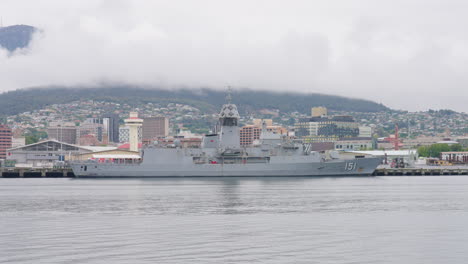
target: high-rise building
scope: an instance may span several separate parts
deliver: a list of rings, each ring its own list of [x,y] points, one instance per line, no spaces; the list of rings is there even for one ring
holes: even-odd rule
[[[108,142],[112,142],[119,143],[119,116],[115,114],[107,114],[102,117],[98,118],[87,118],[80,126],[80,130],[79,137],[87,136],[88,135],[92,135],[100,142],[105,144]]]
[[[357,137],[359,134],[359,126],[357,122],[350,116],[335,116],[331,117],[323,116],[318,117],[313,117],[300,119],[298,123],[295,124],[295,135],[300,138],[304,139],[305,142],[333,142],[343,138]]]
[[[245,146],[252,145],[254,141],[260,139],[260,135],[262,130],[262,128],[254,125],[249,125],[242,127],[240,130],[240,145]]]
[[[82,137],[88,136],[91,135],[95,137],[99,142],[103,142],[104,141],[104,137],[107,136],[107,130],[102,118],[88,118],[82,123],[81,123],[78,129],[77,136],[78,139],[77,142],[80,142]]]
[[[108,140],[109,142],[113,142],[118,143],[119,141],[119,116],[116,114],[107,114],[102,118],[104,126],[107,132]]]
[[[164,137],[168,136],[169,132],[169,122],[167,118],[165,117],[160,116],[158,117],[143,118],[142,134],[143,140],[144,141],[150,141],[155,140],[160,137]]]
[[[240,131],[240,145],[245,146],[251,145],[253,144],[255,140],[259,140],[262,130],[262,125],[257,125],[253,124],[255,125],[247,125],[241,128]],[[265,122],[265,126],[266,132],[269,132],[273,134],[282,135],[287,135],[288,132],[287,129],[281,126],[266,125],[269,123]]]
[[[8,126],[0,124],[0,159],[6,159],[7,154],[6,151],[8,149],[12,147],[12,131]]]
[[[76,144],[77,142],[77,128],[76,126],[72,126],[69,124],[54,124],[54,126],[52,126],[48,127],[47,132],[49,140],[50,139],[54,139],[58,141],[63,142],[70,144]]]

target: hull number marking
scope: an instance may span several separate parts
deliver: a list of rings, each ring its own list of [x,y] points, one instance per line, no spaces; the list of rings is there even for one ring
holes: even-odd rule
[[[346,162],[345,165],[345,171],[354,171],[356,168],[356,162]]]

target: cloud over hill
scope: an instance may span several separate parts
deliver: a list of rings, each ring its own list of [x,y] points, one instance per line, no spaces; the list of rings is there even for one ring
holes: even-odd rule
[[[42,1],[4,0],[0,2],[0,10],[16,16],[5,18],[5,22],[31,24],[43,30],[35,35],[29,49],[10,56],[6,50],[0,50],[0,91],[33,86],[94,84],[104,82],[118,82],[169,87],[204,87],[223,88],[227,85],[275,91],[297,91],[333,94],[370,99],[397,108],[411,109],[448,108],[468,112],[466,104],[468,79],[466,72],[468,64],[468,20],[464,11],[468,9],[468,3],[454,0],[364,1],[353,0],[309,1],[237,1],[233,2],[204,0],[198,1],[87,0],[77,1],[46,0]]]

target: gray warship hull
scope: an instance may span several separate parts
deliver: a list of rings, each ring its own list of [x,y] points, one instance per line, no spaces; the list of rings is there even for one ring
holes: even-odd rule
[[[238,125],[239,115],[236,105],[231,103],[229,94],[228,104],[224,104],[219,115],[219,124],[221,128],[216,134],[205,135],[200,148],[183,148],[175,140],[173,146],[162,146],[157,141],[141,150],[137,149],[137,128],[142,120],[137,118],[137,113],[131,113],[130,118],[125,120],[136,129],[130,130],[130,151],[139,158],[130,159],[117,155],[107,159],[76,161],[69,163],[76,177],[287,177],[310,176],[367,176],[372,174],[381,161],[380,158],[355,157],[351,159],[342,159],[335,153],[323,153],[311,150],[311,144],[298,143],[285,136],[267,130],[266,123],[263,123],[259,141],[248,147],[240,145],[240,133]]]
[[[175,150],[173,151],[159,151],[159,157],[146,158],[142,162],[130,164],[127,163],[123,164],[113,162],[103,163],[91,161],[80,162],[76,161],[70,164],[76,177],[288,177],[311,176],[370,176],[381,162],[381,158],[368,158],[340,159],[325,161],[316,161],[313,156],[293,157],[295,156],[282,156],[263,158],[240,158],[236,160],[239,162],[232,163],[233,158],[227,158],[225,162],[207,163],[196,164],[192,156],[181,155]]]

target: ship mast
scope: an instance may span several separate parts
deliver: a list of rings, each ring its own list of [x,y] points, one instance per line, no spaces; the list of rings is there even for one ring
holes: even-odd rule
[[[226,98],[225,98],[227,103],[230,104],[232,103],[232,88],[229,86],[228,86]]]
[[[229,86],[226,97],[227,103],[223,105],[219,115],[219,121],[221,128],[219,135],[219,146],[224,149],[240,149],[240,130],[238,126],[238,122],[240,118],[236,105],[232,103],[232,90]]]

